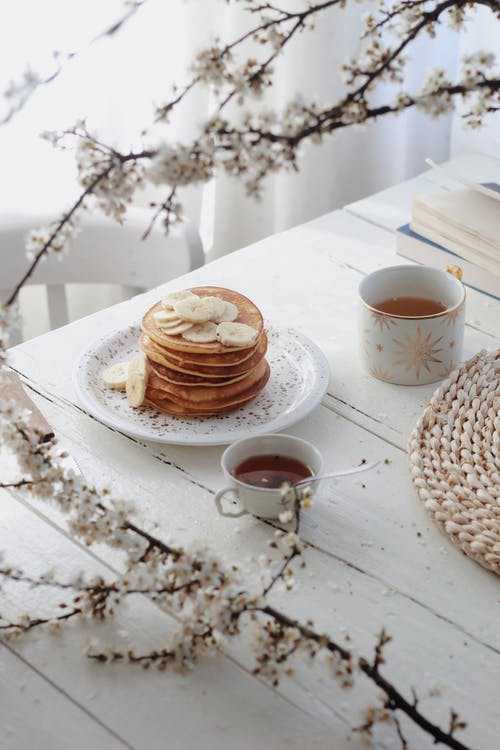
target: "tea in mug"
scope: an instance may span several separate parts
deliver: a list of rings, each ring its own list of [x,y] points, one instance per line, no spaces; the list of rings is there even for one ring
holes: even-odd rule
[[[439,301],[415,296],[395,296],[379,301],[372,306],[382,312],[392,315],[408,317],[422,317],[440,314],[446,310],[446,306]]]
[[[285,483],[294,484],[313,475],[312,470],[304,463],[288,456],[275,454],[259,455],[247,458],[238,464],[231,474],[239,481],[255,487],[271,489],[278,489]]]

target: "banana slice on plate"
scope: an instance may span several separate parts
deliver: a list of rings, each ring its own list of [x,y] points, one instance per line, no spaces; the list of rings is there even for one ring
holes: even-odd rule
[[[102,372],[102,377],[104,382],[107,387],[117,390],[125,391],[127,382],[129,363],[127,362],[120,362],[111,366]]]
[[[180,290],[182,291],[170,292],[163,297],[162,302],[163,307],[167,310],[173,310],[176,303],[184,299],[199,299],[199,297],[188,290]]]
[[[126,385],[126,391],[128,403],[133,407],[136,408],[142,405],[144,401],[147,386],[148,374],[146,358],[143,354],[139,354],[131,361],[128,367],[128,375]]]
[[[211,321],[193,325],[189,330],[182,334],[182,337],[186,340],[198,343],[208,343],[217,341],[216,340],[217,325]]]
[[[224,345],[243,348],[252,346],[256,342],[258,335],[258,331],[250,326],[241,323],[227,322],[218,324],[216,336],[218,341]]]
[[[211,303],[202,298],[195,297],[194,299],[188,298],[181,300],[174,305],[174,310],[181,319],[187,322],[194,323],[200,323],[207,322],[212,318],[213,310]]]

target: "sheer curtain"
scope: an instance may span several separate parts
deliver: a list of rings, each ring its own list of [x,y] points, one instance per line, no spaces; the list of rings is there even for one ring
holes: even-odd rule
[[[462,127],[461,118],[464,107],[459,105],[452,124],[451,139],[451,156],[457,155],[465,151],[474,151],[490,155],[500,160],[500,118],[498,114],[489,117],[480,129],[466,129]],[[483,7],[479,7],[474,23],[469,24],[465,32],[459,37],[459,56],[479,50],[483,50],[496,52],[497,58],[497,66],[500,65],[500,38],[498,21],[494,20],[491,11]]]
[[[217,34],[228,40],[236,37],[249,21],[235,5],[218,0],[148,0],[116,35],[88,44],[90,40],[124,13],[122,0],[71,2],[67,0],[19,0],[3,9],[5,17],[0,25],[0,88],[5,89],[10,79],[17,79],[27,63],[44,74],[53,71],[52,50],[79,51],[53,83],[43,87],[9,125],[0,128],[4,210],[38,209],[59,211],[69,203],[76,190],[71,155],[57,152],[36,136],[40,130],[63,128],[84,115],[103,138],[125,148],[142,144],[141,130],[150,120],[154,105],[169,97],[171,82],[181,85],[189,80],[188,65],[195,51]],[[446,116],[434,121],[413,110],[397,118],[385,118],[364,130],[349,129],[319,146],[304,146],[300,172],[275,175],[267,180],[262,201],[257,203],[247,198],[240,183],[221,175],[207,187],[186,190],[184,200],[187,215],[200,225],[206,249],[215,257],[312,218],[422,171],[426,155],[440,162],[450,157],[450,139],[453,132],[453,154],[464,148],[486,148],[482,133],[475,141],[463,140],[456,117]],[[334,101],[343,89],[339,66],[355,52],[365,6],[350,2],[345,10],[334,9],[322,16],[315,33],[305,33],[294,39],[276,65],[275,83],[267,96],[268,105],[279,109],[293,96]],[[439,65],[454,73],[459,54],[470,46],[496,47],[487,10],[463,38],[441,27],[436,40],[421,39],[414,45],[406,73],[408,86],[416,90],[427,69]],[[174,140],[187,141],[210,110],[211,98],[206,90],[194,92],[166,134]],[[490,125],[491,148],[498,146],[498,131]],[[149,189],[137,198],[145,205],[155,196]],[[304,0],[287,0],[286,8],[304,4]],[[381,101],[388,92],[382,88],[377,94]]]

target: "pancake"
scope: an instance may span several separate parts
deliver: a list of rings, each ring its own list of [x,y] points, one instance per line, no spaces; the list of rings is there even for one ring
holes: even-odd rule
[[[263,331],[257,346],[251,355],[242,362],[231,365],[197,365],[193,364],[179,365],[176,360],[171,359],[170,352],[160,347],[145,334],[142,335],[139,341],[141,347],[148,359],[171,370],[190,375],[201,376],[211,379],[218,379],[221,377],[235,377],[246,373],[255,367],[264,356],[266,352],[268,342],[266,332]],[[211,355],[208,359],[213,360],[216,355]],[[220,359],[228,355],[219,355]]]
[[[152,346],[156,347],[159,352],[164,353],[181,367],[187,366],[191,369],[195,369],[198,365],[218,367],[223,367],[240,364],[250,358],[256,350],[261,344],[262,337],[266,335],[264,330],[256,344],[247,349],[241,349],[224,353],[202,354],[191,352],[183,352],[166,347],[151,339],[150,339]]]
[[[212,416],[224,415],[242,407],[252,400],[256,396],[252,396],[245,401],[216,410],[212,408],[204,411],[200,408],[192,410],[181,406],[167,399],[145,399],[144,404],[151,406],[172,416],[185,416],[189,417]]]
[[[159,377],[171,383],[189,387],[194,387],[202,385],[210,385],[214,387],[218,387],[232,383],[242,379],[246,377],[247,373],[240,374],[232,377],[214,377],[210,379],[202,375],[197,375],[180,372],[150,360],[149,361],[150,369]]]
[[[266,367],[264,373],[260,379],[255,382],[252,386],[236,396],[228,397],[225,402],[218,402],[202,401],[195,403],[171,399],[161,391],[158,391],[148,385],[145,402],[144,402],[170,414],[191,416],[220,414],[232,411],[244,405],[256,397],[264,388],[269,378],[270,372],[269,365],[265,362]]]
[[[161,346],[175,351],[202,354],[222,354],[235,351],[241,351],[242,347],[228,347],[219,342],[201,343],[196,343],[183,339],[181,335],[168,336],[159,328],[153,314],[163,309],[161,301],[147,311],[142,320],[142,329],[153,341]],[[263,318],[258,308],[246,297],[232,290],[216,287],[208,286],[204,287],[195,287],[188,290],[201,297],[214,296],[236,305],[238,309],[238,315],[234,322],[246,324],[257,330],[259,337],[263,329]]]
[[[269,366],[266,360],[262,359],[260,363],[242,379],[232,383],[216,387],[212,386],[199,386],[195,388],[171,383],[160,377],[150,368],[148,380],[147,391],[158,397],[162,394],[168,398],[178,403],[185,403],[192,405],[200,403],[207,404],[224,405],[231,402],[241,394],[253,388],[269,370]]]

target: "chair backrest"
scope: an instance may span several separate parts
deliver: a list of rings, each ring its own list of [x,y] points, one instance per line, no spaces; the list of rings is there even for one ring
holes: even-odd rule
[[[50,326],[55,328],[68,322],[68,316],[65,283],[100,283],[117,284],[129,288],[128,295],[151,288],[196,268],[204,263],[204,254],[200,236],[194,224],[185,222],[175,225],[166,236],[160,221],[153,227],[146,239],[141,239],[151,220],[151,211],[131,206],[123,226],[102,214],[85,215],[80,233],[72,240],[70,248],[60,258],[53,254],[38,265],[28,284],[46,284]],[[25,272],[28,263],[25,252],[26,236],[30,230],[49,223],[55,219],[48,214],[5,214],[0,219],[0,294],[4,300]]]

